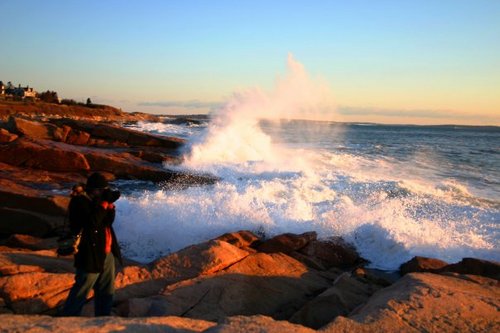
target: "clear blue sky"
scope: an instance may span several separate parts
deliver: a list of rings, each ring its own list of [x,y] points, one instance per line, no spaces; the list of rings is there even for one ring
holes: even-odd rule
[[[284,72],[287,54],[291,51],[313,76],[320,76],[329,82],[344,120],[419,123],[439,122],[500,124],[500,0],[381,1],[146,1],[39,1],[1,1],[0,5],[0,80],[31,85],[38,90],[54,89],[63,97],[83,100],[90,96],[96,102],[110,103],[130,111],[161,112],[205,112],[215,104],[223,102],[234,90],[255,86],[270,90],[277,76]]]

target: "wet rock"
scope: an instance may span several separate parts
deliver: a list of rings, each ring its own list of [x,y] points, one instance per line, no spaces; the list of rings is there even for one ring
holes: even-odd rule
[[[495,279],[500,281],[500,264],[496,262],[478,259],[472,258],[463,258],[460,262],[443,267],[438,271],[443,272],[453,272],[463,274],[471,274],[483,276]]]
[[[405,263],[400,266],[400,271],[402,275],[409,273],[416,272],[436,272],[449,264],[439,259],[416,256],[409,261]]]
[[[333,286],[322,293],[307,303],[289,319],[290,322],[299,324],[316,329],[317,329],[327,324],[338,316],[343,315],[347,315],[359,306],[364,303],[378,290],[383,287],[373,283],[368,283],[355,277],[350,276],[348,273],[344,273],[334,281]]]
[[[367,268],[363,268],[359,267],[353,271],[353,275],[357,277],[361,278],[373,283],[383,286],[388,286],[392,284],[401,278],[400,274],[397,272],[390,272]]]
[[[361,262],[362,260],[353,246],[347,243],[340,238],[334,238],[336,239],[324,240],[313,240],[298,251],[307,256],[316,262],[319,262],[324,268],[328,269],[332,267],[351,267]]]
[[[5,129],[1,128],[0,129],[0,144],[9,143],[17,139],[18,137],[18,135],[11,133]]]
[[[165,163],[169,164],[174,165],[180,164],[182,161],[182,159],[178,157],[165,154],[161,152],[138,150],[140,151],[131,151],[130,153],[134,156],[146,161],[153,163]]]
[[[312,241],[316,240],[317,236],[316,232],[308,232],[298,235],[289,233],[276,236],[258,245],[256,248],[259,252],[270,253],[274,253],[281,252],[287,254],[301,249],[305,246]]]
[[[242,231],[228,233],[221,235],[215,239],[226,242],[239,248],[242,248],[248,251],[252,246],[254,244],[260,240],[257,236],[250,231],[244,230]]]
[[[446,332],[497,332],[500,328],[500,322],[498,318],[498,301],[500,297],[500,291],[497,280],[476,276],[474,282],[467,279],[427,273],[409,273],[391,286],[381,290],[374,294],[365,305],[349,315],[349,318],[338,317],[331,323],[322,328],[321,332]]]

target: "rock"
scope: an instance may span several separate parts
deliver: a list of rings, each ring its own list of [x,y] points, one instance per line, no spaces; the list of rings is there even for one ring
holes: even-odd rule
[[[382,288],[382,286],[366,282],[351,276],[346,272],[336,279],[332,287],[328,289],[307,303],[289,319],[290,322],[299,324],[316,329],[317,329],[327,324],[338,316],[348,314],[360,305],[364,303],[378,290]]]
[[[49,235],[53,231],[56,226],[55,219],[39,214],[32,213],[29,211],[0,207],[0,215],[2,218],[0,221],[0,235],[21,234],[34,235],[32,236],[43,237]],[[61,219],[61,225],[64,223]]]
[[[89,151],[85,155],[90,165],[91,169],[101,171],[113,173],[117,178],[149,180],[156,182],[163,182],[172,187],[184,187],[192,185],[212,184],[217,180],[212,176],[187,174],[180,172],[168,170],[160,166],[149,164],[127,153],[114,153],[110,151]]]
[[[215,239],[226,242],[239,248],[242,248],[248,251],[251,247],[254,244],[260,240],[257,236],[250,231],[245,230],[241,231],[228,233],[221,235]]]
[[[74,274],[59,274],[40,272],[31,272],[27,273],[0,277],[0,288],[1,294],[9,306],[15,313],[26,314],[38,314],[46,312],[50,310],[55,311],[55,308],[60,305],[67,297],[68,292],[74,282]]]
[[[59,141],[66,142],[67,142],[68,136],[72,130],[71,127],[64,125],[63,126],[59,128],[61,128],[61,140]]]
[[[171,150],[175,150],[181,147],[185,142],[185,140],[173,137],[160,136],[141,132],[126,128],[103,123],[92,123],[84,121],[78,121],[67,119],[60,120],[52,120],[52,122],[60,126],[65,125],[70,126],[71,128],[89,133],[92,138],[100,139],[104,139],[108,144],[114,142],[119,143],[123,143],[129,146],[136,146],[159,147]]]
[[[496,280],[477,276],[474,281],[465,278],[445,276],[427,273],[409,273],[392,285],[375,293],[364,306],[350,314],[349,318],[339,317],[334,321],[321,329],[322,332],[444,332],[497,332],[500,328],[500,321],[498,315],[498,304],[500,297],[500,289]]]
[[[316,258],[308,256],[296,251],[294,251],[288,254],[288,255],[297,260],[301,262],[311,268],[316,270],[323,271],[327,269],[323,264],[323,263]]]
[[[20,185],[18,182],[0,178],[0,205],[14,209],[28,209],[30,214],[38,213],[47,215],[58,216],[64,216],[70,200],[68,196],[54,195],[52,192],[48,191],[39,190]]]
[[[196,245],[190,246],[170,255],[159,259],[152,263],[151,270],[153,278],[161,278],[182,277],[186,279],[195,277],[201,275],[212,274],[229,266],[241,260],[250,254],[249,252],[223,241],[217,240],[212,240]]]
[[[470,274],[479,275],[495,279],[500,281],[500,264],[495,262],[472,258],[463,258],[460,262],[453,264],[448,265],[438,270],[441,272],[454,272],[464,274]]]
[[[5,129],[1,128],[0,129],[0,144],[9,143],[17,139],[18,137],[18,135],[11,133]]]
[[[316,232],[308,232],[298,235],[289,233],[276,236],[258,245],[256,248],[259,252],[270,253],[274,253],[281,252],[287,254],[300,249],[306,246],[310,241],[316,240],[317,236]]]
[[[72,130],[69,132],[65,141],[66,143],[74,145],[87,145],[89,142],[90,138],[90,134],[84,131],[70,129]]]
[[[139,151],[131,151],[130,153],[134,156],[146,161],[153,163],[165,163],[173,165],[177,165],[181,163],[182,159],[178,157],[164,154],[165,153],[160,152],[150,151],[145,151],[141,150]]]
[[[260,315],[254,316],[237,316],[226,318],[223,322],[204,331],[206,333],[221,333],[248,332],[271,333],[286,333],[290,332],[299,333],[313,333],[317,331],[298,325],[292,324],[286,321],[277,321],[269,317]]]
[[[351,267],[361,262],[362,260],[353,246],[348,244],[340,238],[333,239],[321,241],[319,240],[313,240],[306,245],[306,246],[299,250],[299,252],[318,262],[327,269],[334,267]]]
[[[10,131],[16,133],[20,135],[29,137],[35,139],[40,139],[62,141],[64,131],[56,126],[52,124],[37,122],[11,116],[8,121],[7,126]]]
[[[7,246],[12,247],[24,248],[34,250],[39,250],[54,249],[58,247],[57,241],[57,237],[43,239],[41,238],[28,235],[18,234],[13,234],[7,239],[6,244]]]
[[[409,273],[416,272],[436,272],[442,268],[448,265],[448,263],[438,259],[424,257],[416,256],[409,261],[404,263],[400,266],[400,271],[402,275]]]
[[[277,319],[286,319],[301,307],[310,297],[324,290],[329,285],[328,281],[316,273],[308,271],[307,267],[292,258],[281,253],[257,253],[247,257],[213,276],[205,276],[183,281],[167,286],[160,297],[154,297],[147,303],[141,300],[143,308],[147,308],[146,312],[139,315],[174,315],[207,320],[218,321],[233,315],[250,315],[261,314],[271,316]]]
[[[176,281],[177,279],[170,280],[166,278],[153,278],[148,268],[141,266],[125,266],[122,271],[117,274],[115,281],[115,286],[116,290],[115,299],[116,302],[122,302],[132,298],[146,297],[159,294],[160,291],[169,283]],[[125,306],[119,310],[119,314],[126,315],[130,312],[128,302],[125,302]]]
[[[5,163],[0,163],[0,188],[3,188],[8,181],[10,187],[16,188],[20,186],[32,192],[37,193],[42,189],[49,195],[54,195],[54,190],[62,190],[67,192],[63,196],[69,195],[71,187],[76,183],[86,181],[86,173],[84,174],[72,172],[56,172],[37,169],[25,168],[13,166]]]
[[[64,273],[74,273],[73,260],[69,258],[61,258],[57,257],[55,251],[25,251],[13,249],[4,249],[0,251],[0,275],[3,276],[20,274],[30,272]]]
[[[16,166],[41,169],[51,171],[89,171],[90,167],[83,154],[70,148],[70,146],[61,144],[61,145],[50,144],[46,142],[31,142],[25,139],[19,139],[7,145],[0,146],[0,162],[6,163]]]
[[[357,277],[362,278],[370,282],[383,286],[388,286],[392,284],[401,278],[400,274],[396,272],[389,272],[375,269],[365,268],[359,268],[353,270],[353,275]]]
[[[0,316],[0,327],[3,332],[67,332],[90,333],[121,332],[119,333],[147,333],[168,332],[189,333],[202,332],[216,325],[215,323],[199,320],[175,317],[130,318],[110,317],[91,318],[79,317],[61,317],[39,316],[25,316],[4,314]]]
[[[141,161],[127,153],[115,153],[103,151],[93,151],[86,154],[86,157],[92,170],[96,170],[110,172],[121,178],[131,178],[156,181],[168,180],[173,176],[167,170],[145,164]]]

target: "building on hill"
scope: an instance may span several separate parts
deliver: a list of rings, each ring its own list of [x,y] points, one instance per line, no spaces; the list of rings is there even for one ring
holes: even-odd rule
[[[32,88],[28,87],[30,86],[23,87],[22,88],[20,84],[17,89],[16,87],[13,92],[13,95],[16,97],[23,99],[35,99],[36,97],[37,92]]]
[[[33,88],[28,86],[23,87],[19,84],[17,88],[10,82],[5,86],[1,80],[0,82],[0,96],[5,99],[26,100],[36,100],[37,96],[37,92]]]

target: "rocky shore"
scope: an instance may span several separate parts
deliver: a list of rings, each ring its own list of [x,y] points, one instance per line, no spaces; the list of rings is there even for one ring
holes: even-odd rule
[[[146,134],[122,127],[119,123],[143,120],[153,120],[154,116],[124,113],[111,107],[90,110],[66,109],[62,106],[17,104],[0,104],[0,332],[115,332],[446,332],[500,332],[500,267],[498,263],[469,258],[456,263],[447,263],[436,259],[417,257],[406,263],[396,272],[383,272],[367,268],[367,262],[349,245],[340,238],[323,239],[314,232],[299,234],[282,234],[269,239],[247,230],[237,231],[188,247],[147,264],[138,264],[128,260],[119,269],[116,281],[116,296],[111,317],[93,319],[93,302],[89,299],[82,318],[63,318],[57,316],[73,282],[74,272],[72,257],[58,257],[55,250],[57,234],[63,224],[69,197],[64,193],[76,182],[83,182],[90,172],[101,171],[110,179],[136,179],[160,182],[172,186],[201,186],[218,181],[211,175],[185,173],[168,169],[183,159],[178,149],[185,143],[181,139]]]

